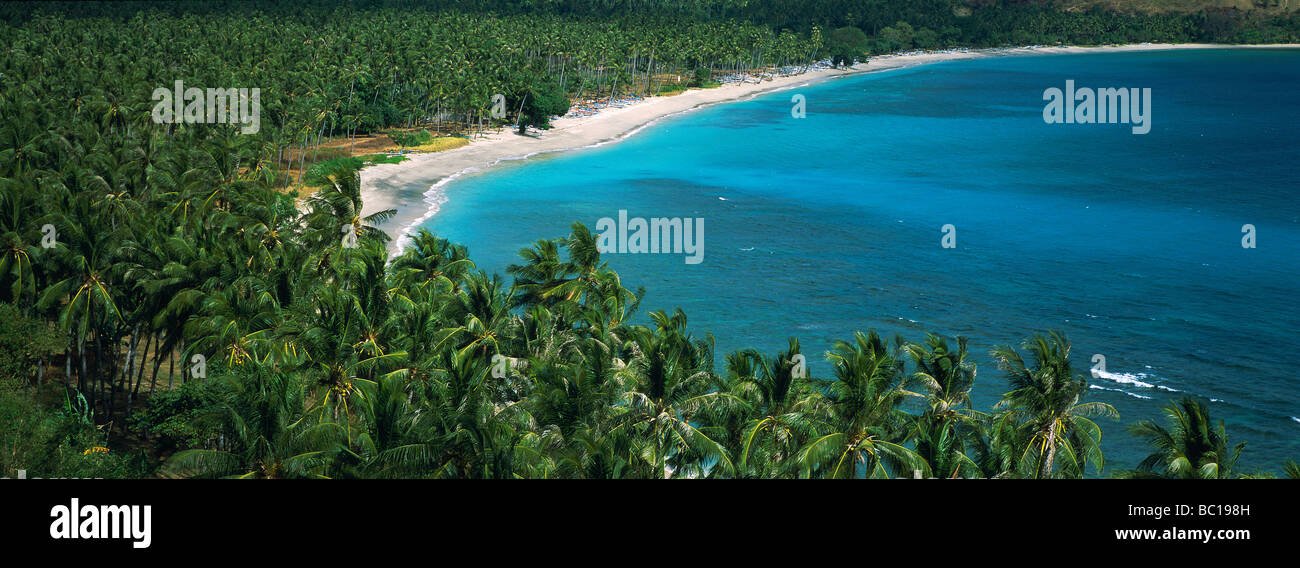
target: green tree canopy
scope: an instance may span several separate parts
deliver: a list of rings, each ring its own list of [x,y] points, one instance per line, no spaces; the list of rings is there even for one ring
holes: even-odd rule
[[[530,125],[541,130],[547,130],[552,127],[550,120],[552,116],[558,116],[566,114],[570,107],[570,102],[564,91],[557,82],[549,78],[537,78],[512,101],[508,97],[507,102],[519,110],[518,117],[519,133],[524,134]]]
[[[865,58],[867,52],[870,48],[870,41],[866,34],[861,29],[851,26],[845,26],[835,30],[830,34],[826,46],[835,65],[851,65]]]

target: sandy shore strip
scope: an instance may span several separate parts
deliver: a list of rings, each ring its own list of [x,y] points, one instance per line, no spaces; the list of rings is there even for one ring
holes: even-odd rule
[[[654,97],[620,108],[607,108],[592,116],[559,118],[553,121],[553,128],[538,135],[520,136],[513,130],[491,133],[464,147],[435,153],[416,154],[399,164],[377,164],[362,171],[363,214],[397,208],[397,214],[379,227],[394,239],[389,248],[394,254],[406,245],[409,235],[435,214],[445,201],[444,186],[459,177],[482,171],[503,162],[525,159],[540,154],[589,147],[622,140],[660,119],[714,104],[744,99],[774,91],[798,87],[849,75],[880,72],[938,62],[1014,55],[1141,51],[1176,49],[1300,47],[1295,45],[1228,46],[1208,44],[1141,44],[1103,47],[1035,47],[974,50],[961,49],[929,53],[913,53],[872,57],[869,63],[845,69],[812,70],[802,74],[775,78],[757,83],[729,84],[710,89],[694,89],[674,96]]]

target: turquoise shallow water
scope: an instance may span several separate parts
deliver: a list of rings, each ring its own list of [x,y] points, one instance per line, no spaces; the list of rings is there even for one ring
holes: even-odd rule
[[[1109,375],[1094,381],[1089,397],[1116,405],[1122,421],[1103,423],[1108,467],[1132,467],[1146,452],[1122,427],[1139,419],[1158,417],[1158,407],[1183,392],[1212,399],[1212,411],[1227,421],[1232,439],[1249,441],[1242,465],[1276,471],[1284,459],[1300,459],[1300,378],[1293,372],[1300,316],[1294,300],[1300,268],[1300,150],[1300,112],[1293,100],[1300,87],[1300,50],[1212,50],[1011,57],[945,63],[830,81],[673,117],[618,144],[529,160],[468,177],[447,186],[447,202],[425,226],[468,247],[481,268],[503,274],[519,250],[537,238],[563,236],[575,220],[591,226],[626,209],[632,217],[697,217],[706,219],[704,262],[688,266],[681,255],[605,255],[627,284],[648,289],[643,310],[684,308],[698,334],[714,332],[720,353],[750,345],[772,353],[796,335],[811,355],[858,330],[873,328],[919,341],[925,330],[969,336],[980,369],[975,404],[986,409],[1003,391],[1004,381],[986,354],[994,344],[1016,342],[1036,331],[1061,328],[1073,341],[1077,369],[1087,373],[1092,353],[1105,355]],[[1063,88],[1068,78],[1081,87],[1150,87],[1153,93],[1152,130],[1135,136],[1127,125],[1048,125],[1042,119],[1044,88]],[[791,119],[791,96],[798,92],[807,100],[807,118]],[[957,249],[940,247],[942,225],[956,226]],[[1243,224],[1257,227],[1257,249],[1241,247]],[[821,357],[810,357],[813,374],[830,374]]]

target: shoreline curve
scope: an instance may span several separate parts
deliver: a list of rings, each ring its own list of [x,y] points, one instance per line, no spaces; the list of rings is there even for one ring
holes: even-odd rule
[[[819,69],[754,83],[730,84],[710,89],[696,89],[666,97],[648,97],[643,101],[620,108],[604,109],[594,116],[555,119],[553,128],[537,136],[518,135],[510,129],[489,133],[460,148],[428,154],[417,154],[400,163],[372,165],[361,172],[363,215],[386,209],[397,209],[398,213],[378,227],[392,238],[389,244],[390,255],[399,254],[415,231],[436,214],[447,200],[444,188],[455,180],[511,162],[522,161],[539,155],[593,148],[622,141],[662,121],[713,105],[752,99],[759,96],[845,77],[897,70],[935,63],[1006,56],[1072,54],[1190,49],[1256,49],[1299,48],[1296,44],[1238,45],[1200,44],[1135,44],[1118,46],[1080,47],[1073,46],[967,49],[875,56],[867,63],[841,69]]]

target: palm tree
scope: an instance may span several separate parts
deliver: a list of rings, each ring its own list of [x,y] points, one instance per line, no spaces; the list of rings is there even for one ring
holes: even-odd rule
[[[631,311],[638,304],[641,293],[624,289],[618,275],[601,261],[596,238],[583,223],[573,223],[570,236],[560,241],[537,241],[532,249],[523,249],[520,254],[528,264],[508,266],[507,272],[515,276],[517,281],[517,303],[524,306],[547,305],[564,320],[580,319],[581,314],[568,314],[556,308],[561,306],[590,308],[595,305],[603,305],[604,309],[616,312]],[[560,261],[559,247],[562,243],[568,254],[568,261]]]
[[[910,476],[916,471],[928,475],[931,469],[918,454],[902,445],[906,435],[905,414],[900,407],[905,397],[914,395],[902,389],[903,361],[899,356],[899,339],[890,345],[873,330],[866,334],[857,332],[853,342],[838,341],[828,356],[834,368],[835,381],[818,387],[825,399],[825,410],[815,437],[797,454],[803,475],[836,478]]]
[[[422,227],[411,240],[410,244],[393,260],[389,270],[400,287],[420,287],[435,285],[444,290],[455,292],[459,290],[465,279],[474,268],[474,264],[468,257],[468,249],[462,245],[453,244],[445,239],[434,236]]]
[[[934,476],[943,478],[979,476],[983,473],[967,451],[980,448],[982,415],[971,408],[970,393],[975,383],[976,365],[968,360],[968,340],[958,335],[956,349],[951,349],[945,339],[933,334],[927,334],[926,344],[909,344],[903,348],[912,358],[916,369],[908,382],[918,386],[926,401],[925,412],[914,420],[913,431],[916,451],[930,464]]]
[[[305,388],[290,376],[263,365],[249,365],[246,372],[228,375],[225,381],[232,391],[227,400],[199,419],[216,427],[231,438],[225,448],[184,450],[172,456],[159,472],[167,477],[311,478],[328,477],[330,465],[345,448],[342,443],[344,433],[338,424],[329,422],[311,423],[304,414]]]
[[[1021,346],[1032,356],[1032,367],[1010,346],[995,347],[991,353],[998,365],[1006,374],[1011,390],[1004,395],[996,407],[1004,411],[994,419],[994,428],[999,433],[1001,474],[1013,473],[1040,478],[1049,478],[1055,474],[1058,454],[1063,454],[1067,460],[1063,474],[1079,476],[1089,461],[1099,472],[1104,464],[1100,446],[1101,430],[1089,417],[1118,418],[1118,412],[1108,404],[1096,402],[1079,402],[1088,388],[1086,378],[1073,372],[1070,360],[1070,344],[1063,334],[1053,331],[1046,335],[1034,335]]]
[[[437,357],[437,367],[432,377],[422,384],[420,396],[426,403],[412,426],[422,445],[403,450],[433,457],[428,474],[435,477],[470,478],[511,478],[516,476],[516,460],[526,461],[535,437],[536,423],[524,404],[503,395],[504,382],[492,378],[490,360],[477,355],[472,347],[458,350],[446,346]]]
[[[1120,473],[1121,477],[1138,478],[1223,479],[1231,477],[1238,458],[1247,443],[1242,442],[1230,447],[1225,425],[1222,420],[1216,422],[1211,419],[1209,408],[1205,402],[1187,395],[1163,408],[1168,428],[1152,420],[1143,420],[1129,427],[1131,433],[1145,441],[1154,451],[1140,462],[1136,469]]]
[[[361,213],[363,208],[360,192],[360,173],[345,164],[339,164],[325,173],[328,184],[306,201],[310,211],[307,218],[311,233],[310,240],[316,244],[316,250],[336,248],[345,245],[351,247],[362,238],[377,239],[382,242],[388,242],[389,236],[374,225],[384,222],[397,213],[395,209],[382,210],[363,217]]]
[[[71,214],[59,218],[58,226],[64,227],[65,248],[54,249],[59,253],[60,275],[65,277],[50,284],[43,292],[38,303],[38,308],[47,309],[61,304],[59,324],[73,339],[70,349],[75,348],[80,366],[79,387],[83,392],[95,385],[87,385],[87,380],[99,380],[102,387],[106,350],[114,365],[117,357],[117,324],[125,320],[117,305],[118,291],[109,277],[112,254],[116,247],[117,234],[98,224],[89,205],[88,194],[83,193],[73,200]],[[88,369],[85,344],[94,338],[94,369]],[[93,409],[96,399],[92,390],[90,398]]]
[[[34,230],[37,226],[35,218],[31,217],[36,208],[35,197],[38,193],[35,185],[29,178],[13,179],[0,179],[0,250],[0,282],[7,282],[8,286],[0,288],[7,292],[6,298],[17,305],[28,307],[35,303],[37,293],[33,262],[33,257],[39,255],[42,249],[37,244],[40,234]]]
[[[798,339],[790,338],[789,347],[768,360],[755,350],[748,350],[731,354],[727,360],[727,368],[730,379],[726,385],[734,395],[750,402],[741,416],[749,418],[743,430],[737,454],[741,457],[738,466],[741,474],[765,477],[774,477],[786,473],[796,451],[813,435],[816,425],[814,408],[821,399],[811,392],[810,382],[806,375],[800,376],[796,371],[799,367],[796,357],[802,355]]]
[[[704,475],[714,468],[728,474],[736,469],[722,444],[708,436],[696,422],[696,418],[705,414],[712,405],[740,405],[744,403],[733,395],[711,389],[711,344],[707,341],[696,341],[686,330],[686,316],[678,309],[671,317],[663,312],[651,313],[656,328],[639,328],[633,334],[634,359],[631,364],[632,382],[622,404],[626,408],[612,431],[617,434],[628,432],[641,444],[636,453],[642,471],[650,478],[691,477]]]
[[[361,465],[361,474],[382,477],[419,477],[427,475],[434,469],[437,458],[435,447],[423,440],[415,427],[421,408],[412,402],[407,383],[401,375],[386,375],[376,382],[363,385],[367,390],[364,396],[358,397],[358,410],[361,431],[355,441]]]
[[[595,338],[571,339],[540,353],[531,353],[527,365],[527,375],[532,380],[526,400],[539,426],[542,444],[554,465],[552,475],[559,477],[588,478],[610,478],[622,476],[623,472],[632,469],[627,460],[631,452],[631,439],[609,430],[619,417],[619,406],[629,374],[607,344]],[[542,323],[535,329],[552,330],[551,326]]]
[[[1295,461],[1287,461],[1284,465],[1284,475],[1290,479],[1300,479],[1300,464]]]

